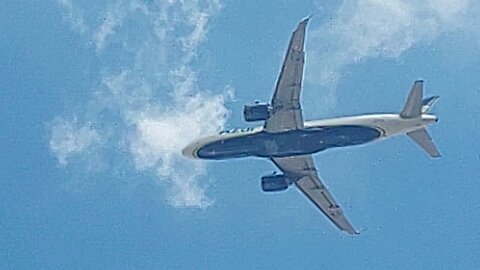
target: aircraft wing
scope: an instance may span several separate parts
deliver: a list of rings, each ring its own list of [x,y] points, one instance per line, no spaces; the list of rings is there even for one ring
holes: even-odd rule
[[[290,179],[291,179],[298,188],[341,230],[349,234],[358,234],[358,233],[343,214],[342,209],[338,205],[326,187],[321,181],[317,173],[313,159],[311,155],[305,155],[303,156],[295,156],[279,158],[272,158],[272,160],[279,169]]]
[[[309,18],[305,18],[296,28],[292,35],[276,86],[275,91],[271,103],[273,109],[270,117],[265,121],[264,130],[272,133],[295,129],[303,128],[303,120],[300,103],[300,95],[302,83],[304,62],[304,49],[305,31]]]

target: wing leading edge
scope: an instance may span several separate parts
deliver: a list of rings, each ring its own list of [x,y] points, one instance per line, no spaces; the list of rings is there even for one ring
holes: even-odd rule
[[[286,53],[271,103],[272,107],[272,115],[265,121],[264,130],[271,133],[286,131],[287,130],[303,128],[303,118],[300,103],[300,95],[302,84],[304,61],[304,46],[306,27],[309,17],[300,22],[296,29],[293,33]]]
[[[272,160],[279,169],[282,170],[285,175],[291,179],[300,191],[308,197],[311,202],[315,204],[339,229],[349,234],[359,234],[344,215],[342,210],[328,190],[326,186],[322,183],[317,173],[314,162],[310,154],[304,156],[296,156],[280,158],[272,158]]]

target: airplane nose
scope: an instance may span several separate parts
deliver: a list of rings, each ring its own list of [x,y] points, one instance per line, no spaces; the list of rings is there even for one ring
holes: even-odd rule
[[[196,144],[192,143],[186,146],[186,147],[182,149],[182,154],[187,157],[190,158],[194,159],[198,158],[194,155],[194,151],[196,150]]]

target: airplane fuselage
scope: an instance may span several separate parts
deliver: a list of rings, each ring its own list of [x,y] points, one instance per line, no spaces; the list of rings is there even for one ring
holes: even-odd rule
[[[207,137],[193,142],[183,150],[183,154],[190,157],[200,159],[226,159],[252,156],[268,158],[311,154],[333,148],[350,146],[363,144],[388,137],[405,133],[431,124],[437,121],[436,116],[425,114],[418,118],[403,118],[396,114],[371,114],[309,121],[304,122],[304,128],[273,133],[266,132],[260,127],[223,131],[216,135]]]

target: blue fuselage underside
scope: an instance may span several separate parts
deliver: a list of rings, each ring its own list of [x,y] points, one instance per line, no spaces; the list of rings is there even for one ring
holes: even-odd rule
[[[273,133],[261,132],[238,137],[228,138],[210,143],[197,150],[197,157],[204,159],[220,159],[237,158],[250,156],[265,157],[281,157],[298,155],[311,154],[331,148],[348,146],[361,144],[369,142],[378,138],[382,135],[377,129],[365,126],[352,126],[337,126],[309,128],[300,130],[295,130],[279,133]]]

